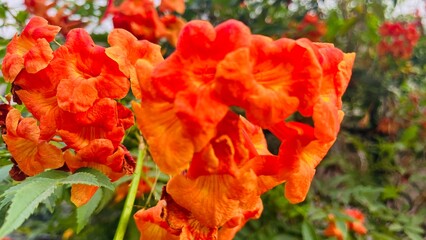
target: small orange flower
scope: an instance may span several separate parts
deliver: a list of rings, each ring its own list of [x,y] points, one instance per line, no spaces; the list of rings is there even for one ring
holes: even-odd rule
[[[183,14],[185,11],[185,1],[183,0],[162,0],[159,7],[160,11],[165,12],[176,12],[180,14]]]
[[[363,235],[367,233],[367,230],[365,226],[364,227],[365,218],[361,211],[360,211],[357,209],[345,209],[345,213],[350,216],[355,220],[353,221],[349,221],[348,224],[348,228],[358,234]]]
[[[40,140],[40,131],[36,119],[30,118],[21,118],[20,111],[13,109],[7,114],[6,121],[7,133],[2,135],[9,151],[15,160],[19,168],[28,176],[32,176],[42,172],[46,169],[55,169],[63,166],[64,162],[62,151],[55,146],[51,144],[46,140]]]
[[[164,214],[169,213],[166,210],[168,205],[166,200],[160,200],[155,207],[139,210],[134,216],[135,221],[138,228],[141,234],[140,240],[147,239],[170,240],[177,240],[181,239],[179,236],[172,234],[172,230],[169,230],[169,226],[167,222],[164,218]]]
[[[324,231],[324,235],[328,237],[336,237],[337,240],[343,240],[343,234],[342,230],[341,230],[336,226],[335,219],[334,215],[330,214],[328,216],[329,221],[329,225],[328,226]]]
[[[183,18],[173,15],[165,15],[160,18],[160,20],[164,25],[166,29],[166,33],[165,36],[170,44],[175,47],[176,47],[179,35],[186,22]]]
[[[363,235],[367,233],[367,230],[364,224],[365,219],[363,214],[357,209],[345,209],[344,213],[353,218],[353,221],[347,221],[346,223],[348,227],[348,229],[353,231],[358,234]],[[325,230],[324,232],[325,236],[334,237],[335,237],[339,240],[343,240],[343,235],[342,230],[337,227],[336,224],[335,216],[333,214],[329,214],[328,217],[329,221],[329,225],[328,226]]]
[[[40,17],[33,17],[26,26],[20,36],[16,35],[13,38],[6,48],[6,53],[2,65],[2,72],[6,82],[13,82],[22,69],[24,69],[30,73],[35,73],[46,67],[53,58],[52,50],[50,47],[49,42],[53,41],[60,28],[56,26],[48,25],[48,22],[44,19]]]

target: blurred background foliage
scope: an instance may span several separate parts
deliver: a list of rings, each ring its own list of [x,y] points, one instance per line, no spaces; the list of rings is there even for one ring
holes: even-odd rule
[[[302,204],[292,205],[283,197],[283,187],[279,186],[263,196],[264,210],[260,219],[248,222],[235,239],[279,240],[306,239],[334,239],[323,234],[333,220],[345,239],[404,239],[417,240],[426,239],[426,155],[425,151],[426,137],[426,38],[424,34],[424,21],[418,13],[426,13],[425,5],[420,5],[417,13],[395,16],[394,12],[405,1],[357,0],[317,1],[301,0],[187,0],[184,16],[185,20],[204,19],[216,24],[232,18],[242,21],[250,27],[253,33],[266,35],[275,38],[285,37],[294,38],[307,37],[314,41],[331,42],[345,52],[357,52],[352,79],[344,97],[345,118],[337,142],[319,166],[308,197]],[[112,239],[123,204],[118,189],[116,195],[110,195],[110,202],[90,219],[90,225],[76,235],[75,222],[75,210],[67,200],[61,200],[51,208],[47,205],[41,208],[17,231],[12,235],[12,239]],[[57,1],[56,9],[67,6],[69,19],[79,21],[75,26],[86,27],[98,44],[106,45],[106,39],[112,19],[100,21],[106,8],[106,1]],[[6,34],[12,30],[20,32],[31,15],[22,4],[22,8],[11,7],[10,3],[1,1],[0,6],[0,34],[0,58],[4,56],[6,46],[11,37]],[[160,173],[152,162],[147,162],[144,179],[149,179],[148,189],[154,188],[137,198],[137,209],[154,205],[167,178]],[[343,210],[357,208],[364,214],[367,234],[359,235],[348,229],[346,222],[352,220]],[[8,176],[9,156],[3,145],[0,151],[0,193],[15,183]],[[134,127],[129,132],[125,144],[128,149],[137,149],[137,133]],[[273,136],[266,132],[271,151],[276,153],[279,143]],[[127,239],[138,239],[138,234],[135,226],[130,224]],[[166,55],[174,50],[167,42],[160,42]],[[67,191],[60,191],[64,199],[69,199]],[[9,86],[2,84],[3,93],[8,91]],[[416,30],[407,30],[409,25]]]

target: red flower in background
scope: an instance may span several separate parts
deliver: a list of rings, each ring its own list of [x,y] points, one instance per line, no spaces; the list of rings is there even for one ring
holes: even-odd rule
[[[285,36],[295,38],[307,38],[312,41],[316,42],[320,41],[322,37],[326,34],[327,30],[327,26],[325,22],[319,19],[317,13],[313,12],[307,12],[303,18],[301,22],[290,22],[289,27],[290,25],[290,30],[283,35]]]
[[[71,10],[71,13],[68,13],[69,7],[67,4],[65,4],[58,8],[58,1],[56,0],[51,1],[41,0],[25,0],[24,3],[29,13],[42,17],[47,20],[50,24],[58,26],[62,29],[60,31],[65,37],[71,29],[83,27],[87,24],[79,20],[72,20],[70,19],[76,10]],[[52,11],[54,14],[53,16]]]
[[[420,34],[417,28],[417,23],[393,22],[384,22],[379,29],[379,33],[381,36],[381,40],[378,45],[378,52],[380,56],[385,56],[383,55],[389,54],[395,58],[408,59],[412,56],[413,50],[418,41],[420,37]]]
[[[160,4],[159,8],[161,12],[176,12],[180,14],[183,14],[185,11],[185,1],[183,0],[162,0]]]
[[[348,224],[348,228],[358,234],[363,235],[367,233],[367,230],[365,226],[364,227],[365,218],[363,214],[360,210],[356,209],[345,209],[345,213],[349,216],[353,218],[353,221],[349,221]]]
[[[153,1],[149,0],[125,0],[118,6],[111,5],[109,9],[108,8],[108,13],[113,15],[113,22],[115,28],[122,28],[127,30],[137,37],[139,39],[144,39],[155,43],[159,39],[165,35],[165,29],[164,25],[160,22],[159,16],[155,8]]]
[[[324,231],[324,235],[328,237],[336,237],[337,240],[343,240],[343,234],[342,230],[337,227],[335,218],[333,214],[329,214],[328,217],[329,223],[327,227]]]
[[[127,30],[141,40],[147,40],[155,43],[159,41],[160,39],[165,38],[169,41],[171,45],[175,46],[178,35],[185,22],[182,18],[172,14],[174,11],[182,15],[185,10],[185,5],[183,0],[162,0],[160,6],[160,15],[157,11],[152,0],[123,0],[119,6],[114,5],[113,1],[108,1],[107,11],[105,15],[112,14],[113,16],[113,23],[115,28],[122,28]]]

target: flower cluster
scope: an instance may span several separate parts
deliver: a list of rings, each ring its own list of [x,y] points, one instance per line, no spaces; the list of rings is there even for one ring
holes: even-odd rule
[[[378,45],[378,51],[379,55],[383,56],[389,54],[395,58],[404,59],[409,59],[413,52],[415,46],[420,37],[417,27],[417,23],[391,22],[385,22],[379,29],[379,33],[381,36],[381,40]]]
[[[305,37],[315,42],[320,41],[322,37],[326,34],[327,30],[327,27],[325,22],[319,19],[318,15],[314,12],[307,12],[303,18],[301,22],[297,23],[298,22],[290,22],[289,26],[290,28],[290,32],[288,32],[284,35],[288,35],[294,38],[298,38]]]
[[[49,1],[45,0],[25,0],[24,3],[28,12],[37,16],[43,17],[45,19],[50,23],[48,24],[55,25],[61,27],[60,32],[65,36],[71,29],[76,28],[82,27],[86,24],[80,20],[71,20],[70,18],[72,14],[76,11],[76,9],[69,13],[68,14],[69,8],[67,4],[63,4],[62,6],[58,8],[58,0]]]
[[[5,80],[11,83],[16,102],[22,102],[33,116],[24,118],[17,109],[10,109],[5,120],[6,129],[3,138],[16,164],[13,170],[15,176],[18,168],[25,176],[32,176],[48,169],[60,169],[73,172],[82,167],[92,167],[104,173],[113,181],[126,174],[132,174],[135,163],[129,152],[121,143],[125,130],[134,125],[134,118],[132,112],[117,101],[127,95],[130,87],[129,77],[133,80],[134,70],[130,65],[139,59],[148,63],[162,60],[160,47],[146,41],[139,41],[125,30],[112,30],[108,39],[111,47],[105,48],[95,44],[88,33],[82,29],[73,29],[67,34],[65,43],[53,51],[49,44],[60,30],[57,26],[48,25],[47,21],[40,17],[33,17],[21,34],[14,37],[7,47],[2,69]],[[72,200],[78,207],[88,201],[97,188],[86,185],[72,185]]]
[[[366,227],[364,226],[365,218],[361,211],[357,209],[346,209],[344,213],[348,216],[352,218],[354,220],[348,221],[346,223],[348,230],[352,231],[357,234],[362,235],[366,235],[367,231]],[[330,237],[335,237],[339,240],[343,240],[344,239],[342,230],[337,227],[335,218],[333,214],[328,215],[329,223],[328,227],[324,230],[324,235]]]
[[[108,4],[107,14],[113,14],[113,19],[114,27],[126,29],[139,39],[144,39],[152,42],[156,42],[165,37],[171,45],[175,46],[177,41],[178,34],[185,23],[184,19],[174,14],[174,13],[183,14],[185,10],[185,5],[184,0],[162,0],[157,13],[153,0],[123,0],[119,6],[115,6],[112,0],[110,0]]]
[[[138,211],[134,217],[144,239],[230,239],[250,219],[259,217],[262,210],[261,194],[280,184],[285,183],[285,196],[294,204],[305,199],[317,166],[335,141],[343,117],[341,97],[348,84],[355,55],[344,53],[330,44],[314,43],[306,39],[295,40],[284,38],[275,41],[265,36],[251,34],[249,28],[242,23],[234,20],[229,20],[215,27],[204,21],[191,21],[183,28],[177,43],[176,51],[155,66],[144,61],[136,62],[136,73],[142,97],[142,103],[133,103],[137,123],[149,146],[150,152],[161,171],[171,175],[161,199],[155,207]],[[270,129],[282,142],[277,156],[268,152],[262,129]],[[244,110],[247,119],[229,110],[236,107]]]

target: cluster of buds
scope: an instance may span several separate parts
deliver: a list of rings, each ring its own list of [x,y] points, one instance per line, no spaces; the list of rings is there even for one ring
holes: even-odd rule
[[[378,54],[381,56],[390,55],[395,58],[400,59],[408,59],[412,56],[414,48],[420,38],[420,34],[417,28],[417,23],[395,22],[384,22],[379,29],[379,33],[382,39],[378,45]]]

